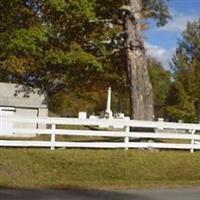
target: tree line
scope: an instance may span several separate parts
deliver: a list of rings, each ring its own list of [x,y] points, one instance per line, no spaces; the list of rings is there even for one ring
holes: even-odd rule
[[[121,0],[117,1],[111,0],[50,0],[46,1],[40,0],[1,0],[0,6],[0,81],[20,83],[32,88],[37,87],[47,93],[49,107],[53,110],[61,113],[68,112],[72,114],[84,109],[90,113],[95,112],[97,113],[105,109],[106,90],[109,85],[113,88],[113,106],[116,111],[123,111],[137,119],[153,119],[153,113],[157,117],[164,117],[170,120],[198,121],[200,117],[200,90],[199,43],[200,21],[189,23],[179,42],[178,47],[172,62],[172,71],[168,72],[154,59],[146,57],[142,33],[148,26],[146,19],[154,18],[158,26],[165,25],[170,18],[166,0]]]

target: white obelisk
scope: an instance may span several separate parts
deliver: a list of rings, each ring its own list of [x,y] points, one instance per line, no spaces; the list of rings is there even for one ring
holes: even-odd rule
[[[107,103],[106,107],[106,111],[105,111],[108,115],[108,117],[109,119],[113,117],[113,114],[111,108],[111,87],[109,87],[108,90]]]

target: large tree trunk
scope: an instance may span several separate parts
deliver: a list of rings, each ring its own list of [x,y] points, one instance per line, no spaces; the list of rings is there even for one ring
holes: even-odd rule
[[[143,120],[153,120],[154,116],[153,102],[153,98],[152,85],[151,85],[148,72],[144,46],[144,42],[143,38],[141,34],[141,25],[139,21],[141,20],[141,10],[142,6],[141,4],[141,0],[130,0],[130,14],[126,17],[125,22],[125,29],[127,33],[126,53],[127,57],[127,73],[128,81],[130,92],[130,104],[131,110],[130,115],[132,119]]]

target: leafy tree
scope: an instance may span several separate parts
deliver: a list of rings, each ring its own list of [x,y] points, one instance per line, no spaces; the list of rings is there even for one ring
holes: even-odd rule
[[[148,58],[147,64],[151,82],[152,84],[153,91],[154,97],[154,103],[155,117],[158,118],[165,118],[166,116],[166,110],[167,100],[171,84],[171,73],[163,68],[162,64],[152,58]]]
[[[121,60],[120,56],[118,59],[120,60],[115,60],[115,65],[112,66],[119,66],[102,73],[101,72],[101,77],[98,73],[96,76],[94,75],[92,83],[86,87],[82,87],[72,91],[68,93],[61,91],[53,95],[49,104],[52,111],[58,114],[64,114],[68,115],[77,116],[77,111],[85,111],[89,114],[98,114],[105,110],[107,94],[107,90],[108,86],[112,86],[112,111],[115,113],[120,112],[124,112],[127,116],[130,110],[129,101],[128,89],[126,86],[126,75],[120,66]],[[171,73],[165,70],[159,62],[152,58],[148,58],[147,62],[148,70],[153,89],[154,97],[154,103],[155,117],[158,118],[158,117],[167,118],[166,113],[167,99],[169,91],[171,84]]]
[[[80,88],[87,88],[95,82],[107,82],[103,85],[122,85],[116,90],[124,92],[123,88],[129,88],[131,99],[131,116],[137,119],[152,119],[153,111],[153,104],[151,87],[146,66],[146,61],[143,40],[141,33],[147,24],[142,20],[151,17],[157,20],[157,25],[164,25],[169,17],[166,0],[129,0],[131,1],[121,0],[117,1],[111,0],[47,0],[11,0],[13,1],[1,0],[0,5],[0,71],[3,71],[5,80],[22,83],[31,86],[40,88],[47,92],[48,96],[51,96],[61,89],[65,88],[67,93]],[[123,57],[121,66],[114,66],[115,61]],[[129,75],[127,83],[124,77],[119,76],[125,72]],[[103,77],[102,81],[96,80],[97,77]],[[135,58],[136,62],[132,62]]]
[[[57,88],[65,87],[68,88],[72,87],[76,84],[78,86],[88,81],[91,74],[96,73],[102,70],[102,61],[103,57],[101,51],[104,47],[103,43],[98,48],[98,58],[97,51],[93,50],[98,42],[105,38],[108,28],[100,24],[90,23],[96,19],[95,12],[95,1],[89,0],[75,0],[71,1],[55,0],[48,1],[38,0],[20,0],[8,1],[4,0],[0,2],[1,23],[0,48],[0,66],[1,70],[8,74],[11,81],[22,83],[35,87],[39,87],[50,94]]]
[[[193,22],[189,22],[186,29],[182,34],[182,38],[179,40],[177,49],[173,59],[173,63],[172,67],[174,71],[174,84],[171,90],[170,94],[174,98],[169,98],[169,102],[170,106],[168,108],[168,114],[170,118],[175,119],[181,119],[188,122],[193,122],[199,120],[200,122],[200,64],[199,66],[200,60],[200,19]]]
[[[146,22],[143,20],[150,17],[158,20],[156,25],[164,25],[169,17],[169,13],[167,8],[166,1],[162,0],[153,0],[149,1],[143,0],[129,0],[127,1],[109,1],[109,6],[105,8],[103,4],[107,5],[105,1],[98,1],[100,5],[100,14],[104,16],[103,18],[108,17],[112,19],[112,23],[120,27],[121,27],[122,32],[118,33],[113,39],[114,47],[120,51],[126,59],[124,64],[127,75],[127,85],[129,89],[130,97],[130,117],[136,119],[151,120],[154,118],[152,86],[151,85],[148,73],[145,52],[144,47],[144,43],[142,35],[142,31],[146,26]]]

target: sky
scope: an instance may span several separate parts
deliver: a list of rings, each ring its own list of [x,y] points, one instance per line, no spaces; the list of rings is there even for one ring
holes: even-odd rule
[[[181,33],[185,30],[187,23],[187,22],[197,20],[200,16],[200,0],[170,0],[168,3],[170,12],[172,17],[172,21],[171,19],[164,27],[157,28],[154,23],[150,23],[150,29],[145,33],[145,37],[146,41],[145,43],[147,50],[147,54],[150,55],[155,58],[162,63],[165,69],[170,69],[170,64],[169,64],[177,46],[177,43],[180,38],[181,40]]]

